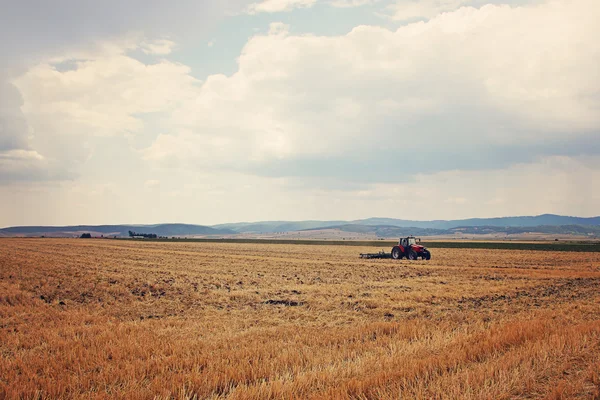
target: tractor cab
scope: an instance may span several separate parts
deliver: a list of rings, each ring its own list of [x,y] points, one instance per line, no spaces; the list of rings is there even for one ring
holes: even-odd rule
[[[417,240],[415,237],[409,236],[410,237],[401,238],[399,241],[399,245],[405,248],[409,247],[413,245],[417,245]]]

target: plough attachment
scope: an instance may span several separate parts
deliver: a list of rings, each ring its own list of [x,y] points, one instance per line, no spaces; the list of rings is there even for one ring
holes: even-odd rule
[[[380,259],[392,258],[392,253],[388,252],[381,251],[377,253],[362,253],[360,254],[360,258],[371,259],[379,258]]]

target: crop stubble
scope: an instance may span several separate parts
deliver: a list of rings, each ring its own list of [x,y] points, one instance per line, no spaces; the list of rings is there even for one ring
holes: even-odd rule
[[[356,247],[261,244],[180,243],[58,239],[4,239],[0,243],[0,398],[375,398],[599,398],[600,383],[600,253],[581,253],[467,249],[434,249],[432,261],[361,260],[356,255],[373,249]]]

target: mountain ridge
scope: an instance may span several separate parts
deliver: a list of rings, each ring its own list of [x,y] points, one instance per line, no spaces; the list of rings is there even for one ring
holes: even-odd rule
[[[380,238],[400,237],[413,235],[414,236],[435,236],[478,235],[520,235],[533,233],[537,234],[568,235],[586,236],[594,238],[600,236],[600,225],[544,225],[529,227],[521,227],[471,226],[457,227],[449,229],[442,229],[411,227],[401,227],[389,225],[354,225],[348,224],[321,228],[310,230],[312,232],[316,232],[328,230],[335,230],[343,232],[371,235]]]
[[[330,229],[338,229],[348,232],[364,232],[381,233],[386,232],[391,236],[412,230],[416,235],[425,235],[448,234],[460,228],[469,233],[486,231],[491,232],[514,231],[518,228],[537,227],[549,232],[560,232],[566,229],[548,228],[566,226],[591,228],[570,228],[574,232],[596,232],[595,227],[600,227],[600,217],[577,217],[552,214],[543,214],[536,216],[518,216],[486,218],[476,218],[453,220],[438,220],[424,221],[377,217],[347,221],[340,220],[322,221],[315,220],[293,221],[266,221],[231,223],[212,225],[201,225],[177,223],[153,224],[82,225],[52,226],[22,226],[8,227],[0,229],[0,236],[39,236],[43,235],[56,236],[74,236],[83,232],[91,232],[98,235],[115,236],[128,236],[128,231],[132,230],[139,233],[154,233],[160,236],[216,235],[261,234]]]
[[[523,227],[574,225],[592,226],[600,225],[600,216],[592,217],[582,217],[564,216],[553,214],[543,214],[535,216],[518,216],[448,220],[436,220],[424,221],[379,217],[375,217],[346,221],[335,220],[331,221],[262,221],[251,223],[247,222],[211,225],[216,228],[224,227],[240,233],[269,233],[324,228],[343,225],[362,225],[373,226],[386,225],[406,228],[410,227],[426,229],[441,229],[445,230],[465,226]]]
[[[201,235],[228,235],[235,234],[233,230],[213,228],[209,226],[177,223],[145,225],[138,224],[102,225],[83,225],[61,226],[19,226],[0,229],[0,236],[38,236],[42,235],[57,236],[75,236],[82,233],[93,233],[97,235],[116,236],[129,236],[129,231],[133,231],[146,234],[154,233],[160,236]]]

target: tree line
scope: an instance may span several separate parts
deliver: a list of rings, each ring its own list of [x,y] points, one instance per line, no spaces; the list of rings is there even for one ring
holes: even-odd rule
[[[151,233],[137,233],[133,231],[129,230],[128,232],[130,237],[142,237],[146,238],[155,239],[157,238],[157,234]]]

